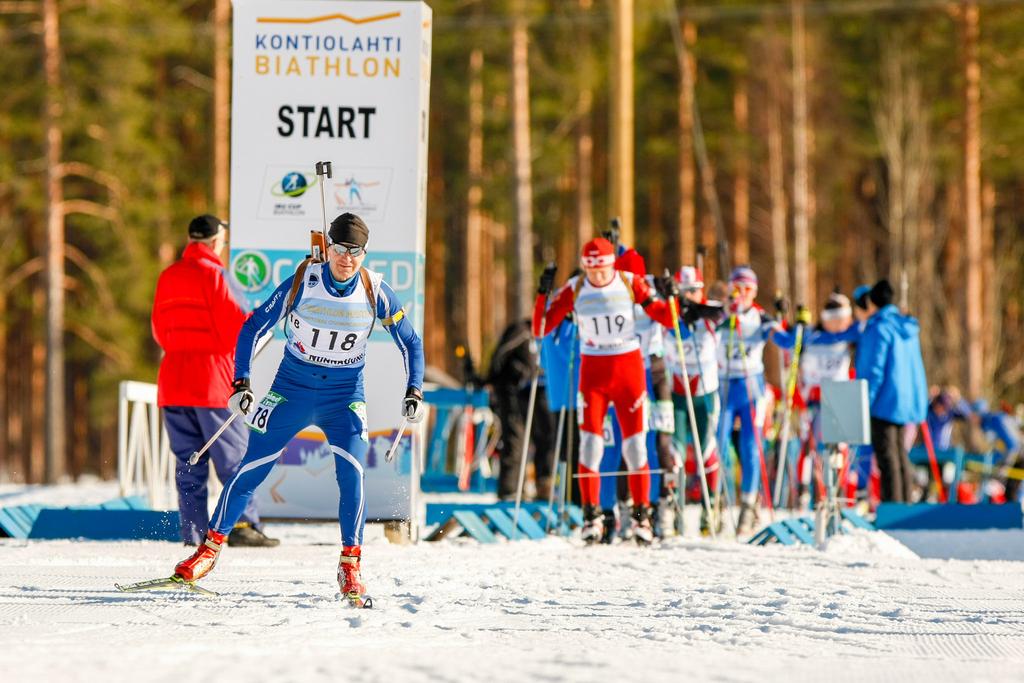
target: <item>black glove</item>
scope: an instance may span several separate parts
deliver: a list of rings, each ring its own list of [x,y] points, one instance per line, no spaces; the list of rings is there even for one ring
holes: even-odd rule
[[[423,418],[425,411],[423,404],[423,395],[420,389],[413,387],[408,387],[403,403],[402,415],[412,423],[419,423]]]
[[[671,275],[665,275],[654,278],[655,288],[659,295],[666,300],[673,298],[678,298],[680,294],[678,284]]]
[[[774,301],[774,308],[779,318],[784,318],[788,311],[788,303],[781,292],[777,292]]]
[[[232,384],[233,392],[228,401],[228,407],[235,413],[245,416],[251,412],[254,402],[254,395],[250,387],[250,380],[247,378],[238,378]]]
[[[693,325],[702,319],[714,319],[721,315],[723,311],[721,304],[716,302],[717,305],[708,303],[706,304],[692,302],[688,302],[684,308],[683,315],[683,320],[688,327]]]
[[[551,292],[553,288],[555,280],[555,276],[557,269],[557,265],[553,263],[549,263],[545,268],[540,277],[537,293],[545,296]]]

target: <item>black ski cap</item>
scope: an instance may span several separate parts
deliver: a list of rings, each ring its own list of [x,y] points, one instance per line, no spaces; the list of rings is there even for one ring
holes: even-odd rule
[[[190,223],[188,233],[190,238],[195,239],[207,239],[214,236],[223,229],[227,229],[228,224],[220,219],[212,215],[206,214],[195,217]]]
[[[329,239],[332,244],[342,243],[356,246],[365,247],[368,240],[369,230],[363,220],[357,215],[350,213],[343,213],[332,221],[328,234]]]
[[[895,292],[894,289],[888,280],[882,279],[877,282],[871,289],[868,296],[870,300],[876,307],[881,308],[885,307],[893,302]]]

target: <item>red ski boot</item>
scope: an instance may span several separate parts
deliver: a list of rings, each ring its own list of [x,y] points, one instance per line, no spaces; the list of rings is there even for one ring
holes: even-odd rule
[[[211,529],[207,533],[206,540],[200,545],[192,556],[178,564],[175,568],[175,575],[187,583],[191,583],[202,578],[211,572],[215,565],[226,536]]]
[[[367,596],[365,587],[361,581],[360,570],[361,546],[343,546],[339,560],[337,579],[342,596],[347,599],[352,606],[368,608],[372,606],[372,599]]]

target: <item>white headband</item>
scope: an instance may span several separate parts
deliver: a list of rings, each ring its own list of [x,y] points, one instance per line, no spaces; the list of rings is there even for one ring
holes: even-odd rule
[[[582,265],[587,268],[595,268],[605,266],[614,265],[616,256],[609,254],[591,256],[583,255],[580,260]]]
[[[852,317],[852,312],[849,306],[845,306],[845,307],[826,309],[821,312],[820,319],[823,321],[837,320]]]

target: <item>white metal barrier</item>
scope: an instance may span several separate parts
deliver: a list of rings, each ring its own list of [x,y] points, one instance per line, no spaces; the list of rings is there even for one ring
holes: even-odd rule
[[[121,496],[145,494],[151,508],[157,510],[173,510],[178,508],[178,497],[175,479],[176,459],[170,448],[168,435],[157,404],[157,388],[156,384],[134,381],[122,381],[119,386],[118,447],[118,477]],[[214,467],[209,467],[208,503],[212,506],[216,501],[222,488]]]
[[[177,494],[175,482],[175,459],[170,450],[168,436],[157,405],[157,388],[155,384],[133,381],[122,381],[119,386],[118,447],[118,476],[121,496],[145,494],[151,507],[158,510],[177,509]]]

